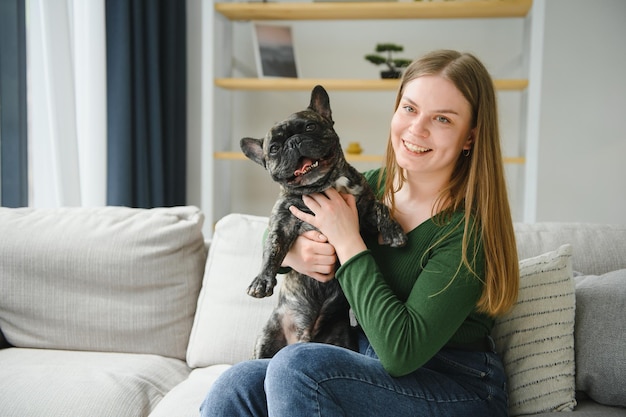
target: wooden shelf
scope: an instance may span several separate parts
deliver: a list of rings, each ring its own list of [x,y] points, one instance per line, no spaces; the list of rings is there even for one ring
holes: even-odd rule
[[[475,1],[405,2],[327,2],[293,3],[288,2],[272,3],[215,3],[215,10],[231,20],[355,20],[378,19],[428,19],[477,18],[506,18],[525,17],[531,8],[532,0],[473,0]]]
[[[383,155],[350,154],[346,154],[346,159],[350,162],[383,162]],[[225,151],[223,152],[214,152],[214,158],[224,160],[249,160],[244,154],[240,152]],[[504,157],[503,160],[505,164],[517,164],[522,165],[526,162],[524,157]]]
[[[397,90],[399,84],[399,80],[365,79],[367,80],[347,79],[313,79],[291,78],[216,78],[215,85],[222,88],[232,90],[253,90],[296,91],[300,90],[305,91],[309,91],[316,85],[323,85],[327,90],[344,91],[393,91]],[[528,85],[528,80],[524,79],[499,79],[501,80],[494,80],[495,89],[502,91],[522,91],[526,89]]]

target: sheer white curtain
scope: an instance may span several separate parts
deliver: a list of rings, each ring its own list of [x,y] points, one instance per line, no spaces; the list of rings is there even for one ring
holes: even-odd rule
[[[30,205],[36,207],[82,206],[100,206],[106,204],[106,57],[104,0],[28,0],[27,11],[28,16],[27,35],[29,137]]]

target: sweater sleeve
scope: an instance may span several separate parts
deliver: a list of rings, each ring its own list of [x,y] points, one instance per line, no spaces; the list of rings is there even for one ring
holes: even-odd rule
[[[447,343],[474,309],[482,291],[483,283],[461,263],[461,247],[463,227],[455,227],[423,257],[420,252],[408,257],[410,265],[404,266],[418,275],[404,300],[394,292],[388,282],[392,277],[383,277],[372,252],[368,250],[358,254],[341,265],[336,275],[361,326],[386,370],[393,376],[402,376],[419,368]],[[476,271],[482,276],[482,269]]]

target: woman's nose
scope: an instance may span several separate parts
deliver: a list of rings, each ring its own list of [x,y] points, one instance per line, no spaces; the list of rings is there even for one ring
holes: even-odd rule
[[[411,121],[409,128],[410,133],[416,136],[425,137],[429,136],[429,129],[428,131],[427,120],[423,116],[419,115],[419,116],[414,117]]]

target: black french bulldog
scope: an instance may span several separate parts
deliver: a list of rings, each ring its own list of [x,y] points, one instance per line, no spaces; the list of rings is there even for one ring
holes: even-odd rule
[[[361,233],[380,233],[383,243],[396,247],[406,245],[407,238],[399,224],[393,220],[387,207],[376,199],[364,176],[346,162],[339,139],[334,129],[328,94],[324,88],[318,85],[313,89],[309,107],[292,115],[273,126],[264,139],[244,138],[240,141],[241,148],[247,157],[266,168],[274,181],[280,184],[280,195],[271,212],[267,239],[264,246],[262,270],[249,286],[247,294],[259,298],[270,296],[277,282],[276,277],[284,257],[297,237],[302,233],[315,228],[290,214],[289,207],[293,205],[304,211],[311,213],[302,200],[302,195],[321,192],[333,186],[341,192],[355,194],[360,221]],[[323,283],[291,270],[285,277],[279,296],[278,304],[257,340],[254,352],[255,358],[271,358],[283,347],[294,342],[323,342],[357,350],[355,336],[349,320],[349,305],[337,281]]]

